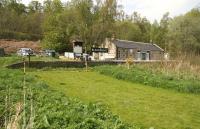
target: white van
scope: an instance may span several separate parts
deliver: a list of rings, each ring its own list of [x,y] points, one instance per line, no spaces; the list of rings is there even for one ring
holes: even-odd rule
[[[33,50],[30,48],[21,48],[17,51],[17,55],[22,56],[27,56],[30,55],[28,54],[33,55]]]

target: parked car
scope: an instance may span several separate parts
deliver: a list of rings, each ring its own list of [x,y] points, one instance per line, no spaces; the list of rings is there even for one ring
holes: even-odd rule
[[[22,56],[34,55],[34,53],[32,49],[30,48],[21,48],[17,51],[17,55]]]
[[[55,57],[56,55],[56,51],[54,50],[48,49],[46,49],[42,51],[41,54],[43,56]]]
[[[81,60],[83,61],[88,60],[86,61],[91,61],[92,59],[90,55],[89,54],[85,54],[85,52],[82,56]]]

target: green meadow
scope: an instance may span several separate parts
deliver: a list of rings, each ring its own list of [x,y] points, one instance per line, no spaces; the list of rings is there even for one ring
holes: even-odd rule
[[[120,80],[113,78],[108,76],[102,75],[97,72],[92,71],[86,72],[82,70],[53,70],[47,71],[29,72],[34,75],[39,79],[45,81],[50,87],[50,88],[63,93],[67,96],[77,98],[86,103],[93,102],[99,102],[108,106],[111,111],[115,114],[119,116],[122,120],[127,122],[141,127],[142,128],[149,128],[153,127],[156,129],[198,129],[200,126],[200,97],[198,94],[182,93],[175,90],[166,89],[155,87],[153,87],[137,83]]]

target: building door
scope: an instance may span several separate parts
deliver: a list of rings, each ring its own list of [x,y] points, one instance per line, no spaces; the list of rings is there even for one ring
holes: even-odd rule
[[[142,60],[146,60],[146,53],[144,52],[143,51],[141,56]]]
[[[150,60],[150,53],[149,50],[146,54],[146,60]]]

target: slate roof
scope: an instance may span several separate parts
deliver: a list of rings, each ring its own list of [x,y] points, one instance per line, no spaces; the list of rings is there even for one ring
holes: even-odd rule
[[[114,43],[117,47],[122,48],[131,49],[135,49],[135,48],[140,50],[153,51],[165,51],[157,45],[156,44],[148,43],[137,42],[133,41],[121,40],[115,40]]]
[[[71,43],[78,42],[83,43],[83,40],[79,39],[75,39],[71,41],[73,42]]]

